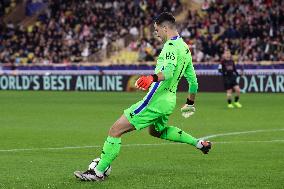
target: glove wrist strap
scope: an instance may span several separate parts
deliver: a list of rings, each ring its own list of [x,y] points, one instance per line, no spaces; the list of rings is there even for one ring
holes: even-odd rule
[[[154,74],[150,76],[154,77],[153,78],[153,82],[158,82],[158,75],[156,74]]]
[[[194,105],[194,101],[192,100],[190,100],[187,98],[186,104],[190,105]]]

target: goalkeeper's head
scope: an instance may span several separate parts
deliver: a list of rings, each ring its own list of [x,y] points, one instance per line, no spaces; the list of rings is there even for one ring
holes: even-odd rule
[[[174,35],[179,34],[177,33],[175,17],[170,13],[168,12],[162,12],[155,20],[154,26],[155,30],[155,33],[156,37],[157,37],[164,42],[168,40],[168,39]]]

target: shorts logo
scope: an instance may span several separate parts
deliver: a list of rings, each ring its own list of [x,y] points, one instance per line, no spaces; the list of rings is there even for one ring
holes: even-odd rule
[[[130,113],[130,117],[133,118],[134,116],[134,114],[132,113]]]

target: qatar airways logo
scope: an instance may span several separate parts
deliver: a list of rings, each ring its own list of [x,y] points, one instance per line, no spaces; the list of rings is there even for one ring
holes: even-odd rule
[[[240,87],[242,92],[272,92],[283,93],[284,91],[284,75],[244,75],[237,78],[238,83],[239,81]]]

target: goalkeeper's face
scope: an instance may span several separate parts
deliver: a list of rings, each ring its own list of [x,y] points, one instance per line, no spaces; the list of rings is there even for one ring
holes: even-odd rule
[[[154,34],[157,39],[162,42],[166,42],[167,40],[167,36],[166,32],[167,28],[166,27],[162,25],[157,25],[155,22],[154,25],[155,30]]]

